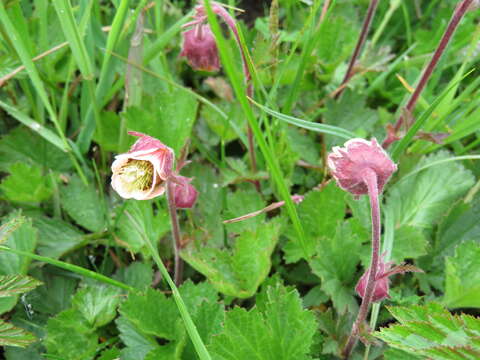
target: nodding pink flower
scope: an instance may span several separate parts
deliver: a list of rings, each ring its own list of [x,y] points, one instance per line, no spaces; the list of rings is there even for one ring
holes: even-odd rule
[[[328,157],[328,166],[339,187],[357,196],[359,195],[368,194],[368,187],[364,180],[364,173],[366,169],[370,169],[374,171],[377,177],[378,195],[382,192],[384,186],[390,177],[397,169],[396,165],[373,137],[370,142],[364,139],[357,138],[349,140],[345,143],[344,147],[334,147]]]
[[[194,70],[199,70],[211,72],[219,71],[220,65],[218,51],[214,36],[208,24],[197,23],[192,29],[183,32],[183,46],[180,56],[184,56],[187,58],[190,65]]]
[[[192,208],[196,201],[198,194],[197,190],[190,183],[192,179],[182,176],[175,176],[174,183],[174,196],[175,206],[178,208]]]
[[[391,269],[393,262],[389,262],[385,263],[383,258],[385,254],[380,257],[375,277],[373,294],[371,301],[376,302],[381,301],[389,297],[389,277],[395,274],[403,273],[408,272],[421,272],[423,271],[411,265],[400,265],[395,267]],[[364,297],[369,275],[370,267],[362,276],[358,282],[355,289],[358,295],[362,298]]]
[[[129,134],[139,137],[139,138],[127,153],[116,156],[111,168],[113,173],[111,183],[115,191],[122,197],[127,199],[132,198],[139,200],[147,200],[161,195],[165,192],[167,179],[172,175],[172,171],[174,159],[174,151],[165,145],[157,139],[138,132],[129,132]]]

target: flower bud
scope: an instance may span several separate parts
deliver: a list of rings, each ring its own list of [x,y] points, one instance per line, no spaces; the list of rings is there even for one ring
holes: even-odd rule
[[[195,25],[192,29],[183,32],[183,47],[180,56],[184,56],[187,58],[190,65],[194,70],[201,70],[211,72],[218,71],[220,68],[220,64],[218,51],[214,36],[208,24],[200,24]]]
[[[373,294],[371,302],[381,301],[389,297],[389,277],[396,274],[402,274],[408,272],[423,272],[422,270],[412,265],[399,265],[392,268],[393,262],[384,262],[384,253],[379,260],[375,277]],[[363,299],[366,290],[370,269],[369,267],[358,282],[355,289],[358,295]]]
[[[368,194],[368,189],[363,179],[363,173],[365,169],[370,168],[377,174],[378,191],[379,195],[383,190],[384,186],[390,177],[397,169],[396,165],[373,137],[371,141],[358,138],[348,140],[343,147],[334,147],[332,151],[328,156],[328,166],[339,187],[355,195],[359,195]]]
[[[183,176],[175,176],[174,183],[175,188],[174,189],[174,196],[175,206],[178,208],[192,208],[197,200],[198,193],[194,186],[190,184],[191,179]]]
[[[165,191],[166,180],[171,176],[173,167],[174,157],[173,150],[166,146],[157,139],[151,137],[141,133],[131,132],[128,134],[140,137],[126,154],[117,155],[112,165],[112,178],[111,183],[114,190],[122,197],[127,199],[132,198],[139,200],[147,200],[162,195]]]

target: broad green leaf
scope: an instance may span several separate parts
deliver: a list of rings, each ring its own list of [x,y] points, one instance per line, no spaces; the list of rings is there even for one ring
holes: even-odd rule
[[[9,323],[0,320],[0,346],[5,346],[26,347],[31,344],[37,340],[33,335],[20,328],[18,328]]]
[[[370,133],[378,119],[378,112],[367,107],[365,96],[356,93],[347,89],[342,95],[339,100],[332,100],[327,101],[326,106],[327,109],[324,115],[326,123],[343,129],[346,132],[353,132],[357,135],[355,137],[359,136],[364,137],[369,133]],[[342,138],[326,135],[328,149],[335,145],[342,145],[344,141]]]
[[[441,222],[437,235],[437,240],[435,243],[435,253],[441,256],[442,260],[444,255],[453,255],[455,247],[460,244],[467,241],[480,239],[480,224],[479,220],[480,206],[480,197],[476,196],[469,205],[462,201],[451,210],[446,218]]]
[[[57,171],[65,171],[71,169],[71,163],[65,153],[45,140],[29,129],[23,126],[19,126],[0,138],[0,169],[5,170],[11,165],[17,162],[25,163],[40,166]]]
[[[336,309],[339,313],[343,313],[348,309],[353,312],[357,309],[357,303],[354,297],[354,282],[356,275],[356,270],[357,266],[360,261],[360,251],[363,239],[359,238],[353,229],[355,223],[354,219],[337,225],[335,235],[331,237],[324,237],[318,242],[316,255],[309,262],[310,266],[314,274],[322,278],[321,289],[330,296]]]
[[[121,300],[121,290],[115,287],[102,284],[91,284],[79,290],[72,299],[73,307],[82,313],[88,324],[93,328],[97,328],[106,325],[116,317],[116,310]]]
[[[129,107],[125,114],[128,130],[142,132],[158,139],[174,150],[177,155],[185,144],[191,133],[192,128],[197,115],[198,102],[193,95],[182,89],[173,88],[168,91],[162,92],[155,94],[155,98],[148,96],[144,96],[141,108],[135,107]]]
[[[397,263],[401,263],[403,261],[408,258],[417,258],[427,254],[427,249],[428,243],[426,238],[421,229],[417,227],[409,226],[402,226],[395,231],[394,238],[394,244],[392,254],[392,260]]]
[[[236,238],[232,249],[220,249],[201,244],[191,243],[181,254],[183,259],[188,262],[191,266],[208,278],[217,290],[225,294],[241,298],[246,298],[254,295],[258,287],[268,275],[271,265],[271,255],[278,240],[280,226],[278,222],[270,221],[269,223],[259,226],[254,230],[245,231]]]
[[[94,139],[105,151],[116,152],[119,150],[120,129],[121,125],[121,120],[118,114],[111,112],[102,112],[100,118],[100,122],[101,123],[97,124],[94,136]],[[126,149],[120,149],[123,150],[128,150]]]
[[[445,287],[444,304],[450,308],[471,307],[480,308],[480,246],[479,242],[469,241],[457,246],[454,257],[447,257],[445,267],[445,272],[446,280]]]
[[[33,165],[28,165],[24,163],[16,163],[9,166],[8,171],[10,175],[4,179],[0,185],[0,189],[8,200],[15,202],[32,203],[37,203],[48,199],[52,194],[52,187],[50,178],[42,174],[42,170],[40,167]]]
[[[242,216],[255,211],[263,209],[266,205],[257,191],[253,187],[246,189],[241,188],[234,192],[229,192],[227,195],[227,208],[224,214],[225,220]],[[251,218],[235,223],[228,224],[226,227],[228,232],[236,233],[240,233],[247,230],[254,230],[256,227],[261,225],[265,220],[265,214],[261,214]]]
[[[147,289],[145,295],[130,293],[127,300],[120,306],[120,313],[137,327],[141,331],[146,334],[173,341],[178,337],[177,328],[181,322],[179,313],[173,300],[167,297],[161,292],[151,289]]]
[[[71,218],[79,225],[93,232],[98,232],[104,230],[106,223],[104,208],[102,206],[102,200],[97,192],[93,183],[86,186],[78,176],[72,176],[67,186],[61,186],[60,190],[62,205]]]
[[[50,218],[43,216],[33,218],[33,225],[38,231],[39,238],[38,245],[38,251],[40,255],[56,258],[63,256],[64,254],[73,250],[82,244],[84,234],[70,224],[60,219]]]
[[[99,360],[116,360],[120,359],[120,350],[117,348],[112,348],[105,350],[98,359]]]
[[[11,248],[24,251],[33,252],[37,242],[37,231],[32,227],[32,223],[30,219],[28,219],[12,233],[8,237],[4,245]],[[0,252],[0,275],[26,275],[30,263],[30,259],[15,254],[4,252]],[[17,296],[5,298],[0,298],[0,314],[10,310],[17,303]],[[4,221],[5,224],[10,220],[18,217],[20,213],[11,213]]]
[[[44,342],[47,350],[47,356],[64,358],[71,360],[82,360],[94,358],[98,344],[98,336],[89,325],[80,312],[73,308],[62,312],[55,317],[48,320],[47,328],[47,336]]]
[[[28,276],[22,275],[5,275],[0,277],[0,297],[7,297],[24,293],[28,292],[41,285],[42,283],[34,278]]]
[[[434,166],[408,177],[402,181],[401,179],[389,189],[389,195],[387,199],[387,206],[392,208],[395,219],[395,225],[397,229],[402,226],[409,226],[424,229],[431,228],[438,220],[449,208],[453,202],[466,192],[474,183],[473,175],[460,164],[452,162],[448,162],[438,166]],[[421,167],[437,160],[448,158],[450,154],[444,150],[437,153],[426,157],[418,163],[417,168]]]
[[[453,315],[436,303],[431,303],[425,306],[393,307],[388,309],[399,322],[373,334],[385,342],[391,347],[402,350],[422,358],[429,358],[442,360],[469,359],[473,360],[480,357],[480,344],[477,339],[480,334],[480,319],[467,315]]]
[[[317,328],[316,320],[313,313],[303,309],[301,300],[297,292],[280,285],[267,288],[266,302],[248,311],[242,308],[236,307],[227,313],[222,332],[213,337],[209,349],[215,359],[221,360],[252,359],[264,360],[301,359],[311,359],[309,354]]]
[[[309,256],[313,256],[319,243],[321,242],[323,237],[330,238],[334,237],[338,224],[342,221],[345,216],[345,211],[344,192],[332,182],[320,191],[312,191],[307,194],[304,199],[298,206],[298,210],[299,216],[305,228],[307,241],[307,248]],[[293,231],[287,231],[287,235],[290,240],[283,249],[287,263],[291,263],[300,260],[303,256],[303,252],[296,235]]]
[[[117,318],[115,322],[120,333],[119,337],[126,346],[121,352],[121,360],[143,360],[148,353],[158,347],[155,337],[141,332],[134,324],[125,317],[122,316]]]
[[[144,236],[150,239],[159,239],[170,230],[170,225],[168,213],[164,208],[159,208],[155,214],[150,201],[144,201],[128,200],[122,209],[121,207],[117,219],[116,241],[121,245],[127,247],[129,251],[136,253],[141,251],[144,247]]]
[[[137,261],[132,263],[127,267],[119,269],[115,275],[115,279],[116,279],[139,290],[144,290],[152,284],[153,278],[153,270],[151,264],[144,262]]]

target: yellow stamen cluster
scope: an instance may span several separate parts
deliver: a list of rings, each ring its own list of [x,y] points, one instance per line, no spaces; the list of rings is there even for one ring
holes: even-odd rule
[[[120,170],[120,178],[125,187],[128,191],[132,191],[136,190],[145,191],[151,188],[153,181],[153,176],[154,170],[153,166],[150,161],[130,159]]]

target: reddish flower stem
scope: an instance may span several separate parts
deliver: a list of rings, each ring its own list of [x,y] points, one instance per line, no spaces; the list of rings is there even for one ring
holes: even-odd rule
[[[381,225],[380,214],[380,210],[378,197],[379,195],[378,191],[377,176],[374,170],[367,168],[363,171],[362,176],[363,180],[367,186],[370,200],[372,225],[372,251],[370,269],[364,296],[356,319],[352,328],[351,333],[343,350],[342,354],[345,359],[348,359],[356,343],[361,324],[364,322],[368,314],[375,286],[375,278],[379,262],[380,234]]]
[[[248,67],[247,57],[242,45],[237,26],[234,19],[230,15],[220,4],[212,3],[213,7],[212,8],[214,12],[222,18],[231,30],[234,35],[235,39],[241,55],[242,61],[242,66],[245,80],[246,90],[246,94],[248,98],[253,98],[253,86],[251,82],[251,75],[250,71]],[[248,146],[249,156],[253,172],[256,173],[257,171],[257,165],[255,152],[254,145],[253,132],[250,126],[251,125],[247,125],[247,132]],[[254,183],[257,190],[260,191],[260,183],[256,179]]]
[[[469,9],[474,0],[463,0],[458,3],[447,27],[430,61],[424,70],[420,79],[405,108],[407,114],[411,114],[420,96],[440,59],[463,17]],[[405,116],[402,114],[397,121],[382,144],[383,148],[387,149],[389,145],[399,139],[396,134],[399,131],[405,120]]]
[[[341,95],[346,86],[345,86],[354,74],[354,67],[357,60],[359,56],[365,42],[375,13],[379,2],[378,0],[371,0],[362,27],[357,43],[352,56],[350,60],[348,68],[344,78],[340,86],[340,91],[334,96],[337,100]]]
[[[175,204],[174,189],[175,185],[170,179],[167,180],[166,189],[168,208],[171,224],[173,244],[174,254],[174,279],[175,285],[179,286],[183,280],[183,262],[180,257],[181,241],[181,235],[179,223],[177,215],[177,209]]]

